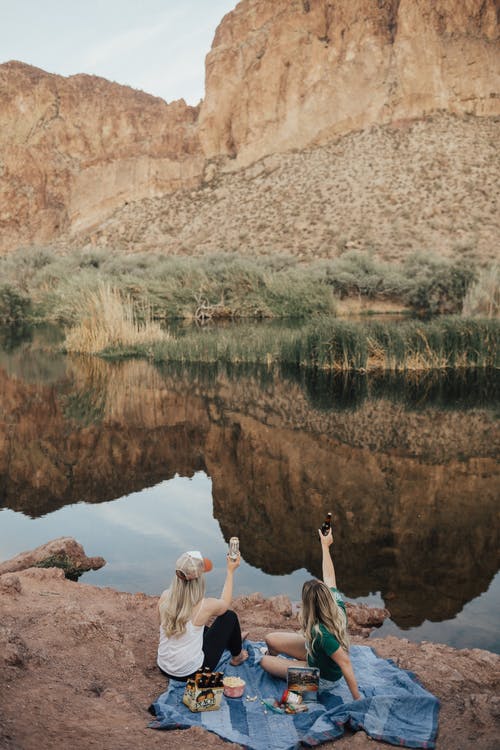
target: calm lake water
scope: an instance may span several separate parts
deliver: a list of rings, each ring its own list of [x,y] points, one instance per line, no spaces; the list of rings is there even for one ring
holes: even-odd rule
[[[226,545],[230,536],[239,535],[243,561],[236,578],[236,594],[260,591],[266,595],[284,593],[298,601],[303,580],[321,574],[320,546],[315,535],[327,509],[333,512],[335,527],[334,553],[339,586],[348,600],[387,606],[392,618],[374,635],[395,634],[414,640],[433,640],[460,647],[480,647],[500,652],[500,546],[498,444],[498,376],[494,373],[431,375],[422,378],[321,376],[293,371],[226,367],[156,367],[142,360],[117,363],[66,357],[40,348],[35,336],[34,342],[9,342],[0,353],[0,560],[60,536],[74,536],[90,555],[103,555],[108,565],[81,578],[89,583],[158,595],[168,584],[175,559],[185,549],[198,548],[215,563],[208,580],[209,594],[218,595],[224,578]]]

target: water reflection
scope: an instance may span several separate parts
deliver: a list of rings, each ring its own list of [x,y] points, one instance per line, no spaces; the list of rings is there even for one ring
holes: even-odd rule
[[[245,563],[270,576],[290,576],[300,569],[319,576],[320,558],[314,532],[326,509],[332,509],[336,526],[336,552],[338,573],[346,596],[357,599],[378,591],[392,613],[393,624],[404,628],[454,618],[468,602],[485,592],[499,568],[498,443],[494,376],[485,374],[419,380],[315,377],[296,371],[273,372],[265,369],[155,367],[141,360],[118,363],[57,357],[44,363],[43,355],[25,350],[0,358],[0,505],[34,518],[76,502],[103,503],[151,487],[173,476],[192,477],[202,470],[210,477],[214,516],[225,539],[239,534]],[[115,513],[126,515],[125,504],[114,503]],[[172,514],[172,534],[176,538],[178,522]],[[19,549],[30,547],[20,539]]]
[[[339,373],[282,367],[283,377],[299,382],[303,387],[312,406],[321,409],[355,409],[368,400],[386,398],[403,404],[406,409],[425,409],[432,407],[447,409],[471,409],[483,407],[492,408],[499,403],[499,385],[500,377],[498,371],[476,370],[433,371],[419,374],[411,373],[368,374],[364,373]]]

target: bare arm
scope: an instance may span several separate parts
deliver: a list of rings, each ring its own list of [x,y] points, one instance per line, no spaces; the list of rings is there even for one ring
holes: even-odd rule
[[[322,548],[322,571],[324,583],[329,587],[336,587],[336,579],[334,566],[330,551],[330,547],[333,542],[333,538],[331,528],[329,532],[325,537],[319,530],[319,532]]]
[[[362,696],[360,695],[357,682],[349,655],[341,646],[340,648],[331,655],[331,657],[339,666],[345,679],[354,700],[359,700]]]
[[[240,555],[237,559],[233,560],[227,557],[227,570],[226,577],[220,598],[207,598],[200,614],[200,618],[196,617],[196,625],[205,624],[208,619],[212,616],[217,616],[225,613],[229,608],[232,600],[233,590],[234,572],[240,564]]]

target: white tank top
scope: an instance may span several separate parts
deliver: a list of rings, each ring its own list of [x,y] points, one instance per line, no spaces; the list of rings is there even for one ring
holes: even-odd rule
[[[161,625],[157,659],[158,666],[170,675],[184,677],[198,670],[204,662],[203,641],[204,625],[196,626],[189,620],[186,625],[186,630],[182,635],[167,637]]]

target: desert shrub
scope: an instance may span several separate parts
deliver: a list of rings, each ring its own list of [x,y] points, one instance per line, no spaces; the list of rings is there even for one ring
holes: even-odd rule
[[[404,278],[398,268],[376,260],[368,253],[360,251],[350,251],[331,261],[325,268],[327,281],[338,295],[342,298],[355,294],[369,297],[395,295],[400,295],[406,287]]]
[[[0,324],[10,326],[24,324],[30,315],[31,305],[29,298],[13,286],[7,283],[0,285]]]
[[[453,262],[438,257],[432,254],[414,254],[401,264],[393,264],[376,260],[369,253],[358,251],[351,251],[330,262],[324,269],[327,281],[341,298],[354,295],[359,295],[368,297],[399,298],[408,306],[421,314],[455,314],[461,311],[464,298],[469,287],[475,278],[475,268],[466,261]]]
[[[141,310],[148,308],[155,319],[193,318],[198,305],[218,306],[228,318],[304,318],[334,312],[334,298],[358,295],[365,297],[395,299],[423,314],[460,312],[465,294],[474,278],[474,269],[465,262],[453,263],[428,255],[413,256],[402,264],[380,262],[367,252],[350,251],[333,260],[303,264],[290,256],[267,256],[248,258],[232,254],[224,254],[196,257],[173,257],[154,252],[128,254],[93,248],[64,254],[47,249],[25,250],[0,259],[0,276],[32,300],[33,314],[43,319],[75,324],[82,310],[82,299],[94,292],[101,283],[108,284],[132,301],[137,319],[141,319]]]
[[[408,281],[408,286],[403,296],[410,307],[422,314],[455,314],[461,312],[465,296],[469,287],[476,277],[476,271],[472,264],[463,260],[456,262],[449,261],[429,254],[413,254],[403,263],[403,271]]]

